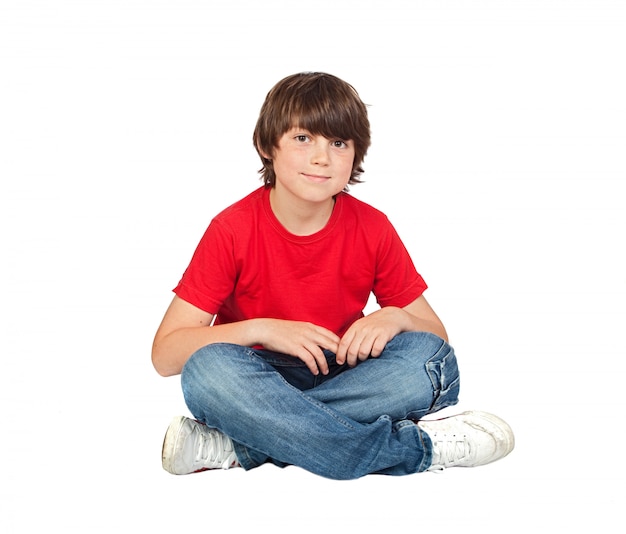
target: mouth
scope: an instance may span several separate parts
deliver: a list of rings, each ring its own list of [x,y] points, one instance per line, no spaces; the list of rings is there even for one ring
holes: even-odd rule
[[[327,176],[312,174],[302,173],[303,176],[309,180],[316,183],[322,183],[330,179],[330,178],[331,177]]]

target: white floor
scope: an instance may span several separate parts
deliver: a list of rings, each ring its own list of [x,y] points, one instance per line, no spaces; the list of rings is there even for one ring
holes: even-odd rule
[[[0,405],[1,427],[0,532],[119,532],[247,530],[354,532],[397,529],[498,532],[621,532],[625,476],[622,455],[625,298],[624,211],[626,88],[623,70],[626,21],[624,3],[605,1],[384,2],[321,2],[299,7],[288,1],[209,3],[131,1],[125,2],[0,2],[0,139],[2,278]],[[249,142],[258,110],[272,83],[299,70],[327,70],[351,82],[369,105],[374,142],[365,163],[367,182],[352,191],[389,214],[430,287],[426,296],[445,322],[460,360],[463,382],[460,405],[443,413],[472,409],[490,410],[508,420],[516,432],[517,447],[506,460],[481,468],[396,478],[373,476],[350,482],[327,481],[296,468],[218,471],[177,478],[160,469],[160,446],[171,416],[186,412],[176,378],[160,379],[149,364],[151,339],[195,246],[212,215],[256,186],[259,162]]]

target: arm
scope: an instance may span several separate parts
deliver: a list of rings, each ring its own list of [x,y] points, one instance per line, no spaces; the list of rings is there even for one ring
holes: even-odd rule
[[[448,335],[442,322],[427,301],[423,295],[412,303],[402,308],[409,316],[411,322],[411,326],[403,331],[423,331],[432,333],[438,336],[448,343]]]
[[[302,360],[314,374],[329,372],[322,347],[336,352],[339,340],[335,334],[324,328],[309,323],[271,319],[253,319],[227,324],[212,326],[214,315],[204,311],[175,296],[172,301],[155,335],[152,350],[152,361],[157,372],[163,376],[179,375],[185,363],[194,352],[209,344],[222,342],[248,346],[261,345],[268,349],[291,355]]]
[[[337,363],[342,364],[347,361],[349,365],[356,365],[357,360],[364,360],[370,357],[379,357],[388,342],[401,332],[418,331],[430,332],[448,341],[447,333],[443,324],[423,295],[403,308],[389,306],[376,311],[356,321],[348,330],[341,339],[337,353]]]
[[[238,323],[232,328],[215,328],[211,327],[214,315],[204,311],[175,296],[167,310],[154,338],[152,349],[152,362],[157,372],[163,376],[168,376],[179,374],[188,358],[196,351],[202,347],[214,342],[230,342],[245,345],[252,344],[249,324]]]

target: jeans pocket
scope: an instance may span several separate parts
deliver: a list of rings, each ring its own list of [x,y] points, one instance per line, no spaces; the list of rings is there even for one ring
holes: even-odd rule
[[[450,345],[444,344],[441,350],[429,360],[426,363],[426,370],[431,381],[433,389],[433,400],[430,408],[430,412],[438,411],[443,408],[457,404],[460,388],[460,378],[456,356]]]

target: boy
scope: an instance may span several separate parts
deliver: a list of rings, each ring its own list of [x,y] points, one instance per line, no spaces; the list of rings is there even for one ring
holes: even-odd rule
[[[213,218],[178,286],[153,342],[152,361],[157,371],[164,376],[180,374],[184,398],[195,419],[175,417],[167,431],[162,448],[163,468],[176,475],[209,469],[239,467],[250,469],[270,461],[278,466],[295,465],[329,479],[353,479],[372,473],[401,475],[456,466],[477,466],[505,457],[515,445],[512,431],[503,420],[483,412],[469,412],[432,422],[421,417],[458,403],[459,377],[456,359],[443,324],[422,295],[427,286],[416,270],[402,242],[384,214],[347,194],[348,185],[360,182],[361,166],[371,140],[366,107],[350,84],[325,73],[299,73],[283,79],[267,94],[252,139],[262,161],[264,185]],[[362,313],[372,292],[381,308],[366,316]]]

